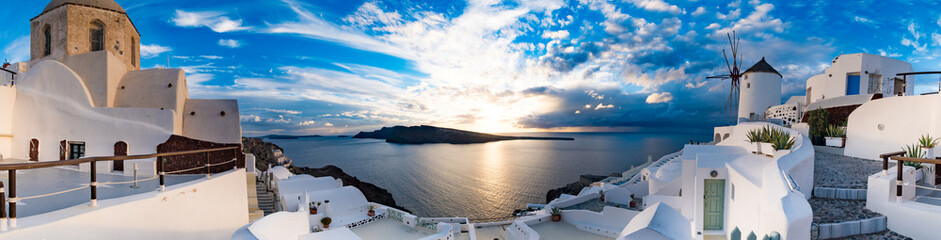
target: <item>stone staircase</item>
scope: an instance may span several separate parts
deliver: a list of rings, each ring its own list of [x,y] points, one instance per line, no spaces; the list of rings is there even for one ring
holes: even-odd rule
[[[257,202],[257,206],[263,211],[263,215],[268,215],[273,213],[277,211],[276,207],[275,194],[266,190],[266,185],[262,182],[258,182],[255,184],[256,188],[254,192],[256,195]]]

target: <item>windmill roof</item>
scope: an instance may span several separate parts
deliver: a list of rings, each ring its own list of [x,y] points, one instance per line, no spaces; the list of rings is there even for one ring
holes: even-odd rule
[[[762,57],[762,59],[755,64],[744,72],[743,74],[746,74],[752,72],[760,72],[771,73],[776,74],[782,77],[784,76],[774,69],[771,65],[766,62],[764,57]]]

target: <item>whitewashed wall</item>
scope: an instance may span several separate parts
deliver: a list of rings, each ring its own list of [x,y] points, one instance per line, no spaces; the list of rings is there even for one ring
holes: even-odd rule
[[[86,145],[86,156],[110,156],[114,154],[114,144],[119,141],[125,141],[129,147],[128,154],[142,154],[153,153],[157,145],[167,140],[172,132],[173,126],[173,113],[167,110],[132,108],[100,108],[92,107],[92,101],[79,76],[61,63],[49,60],[41,62],[33,66],[17,85],[16,105],[13,111],[13,131],[12,156],[23,160],[28,158],[29,141],[34,138],[40,140],[39,155],[40,161],[57,161],[59,157],[59,144],[60,140],[83,141]],[[102,171],[108,170],[111,166],[99,166]]]
[[[17,93],[16,88],[5,86],[0,86],[0,155],[4,158],[12,157],[11,149],[13,137],[12,139],[13,130],[12,123],[13,111]]]
[[[911,64],[903,61],[871,54],[858,53],[854,54],[847,54],[838,56],[826,70],[823,74],[816,75],[807,80],[806,87],[811,88],[809,104],[825,98],[831,98],[846,95],[846,75],[857,72],[860,76],[860,94],[867,94],[869,86],[869,74],[877,74],[881,75],[882,83],[881,90],[885,96],[891,96],[890,91],[894,86],[894,82],[889,80],[896,77],[897,73],[912,71]],[[912,94],[914,87],[912,79],[908,79],[906,91],[907,95]]]
[[[766,111],[769,107],[781,104],[781,94],[782,80],[781,76],[773,73],[759,72],[751,72],[743,76],[740,88],[741,90],[738,114],[738,119],[749,119],[753,113],[756,119],[763,119]]]
[[[189,137],[206,141],[221,143],[241,143],[241,132],[238,103],[237,100],[231,99],[222,100],[210,99],[187,99],[185,105],[183,113],[183,135]]]
[[[909,96],[878,99],[864,104],[858,108],[849,116],[847,128],[847,137],[844,155],[866,159],[879,160],[879,154],[900,151],[905,145],[915,143],[916,139],[924,134],[929,134],[935,137],[941,136],[941,116],[938,110],[941,105],[941,95],[925,95],[921,96]]]
[[[102,240],[115,239],[173,239],[177,240],[194,239],[229,239],[237,229],[248,223],[246,180],[244,169],[238,169],[221,174],[213,175],[212,180],[202,179],[171,186],[164,192],[156,191],[114,199],[99,200],[97,208],[89,208],[86,204],[44,214],[18,219],[19,228],[0,234],[0,239],[98,239]]]

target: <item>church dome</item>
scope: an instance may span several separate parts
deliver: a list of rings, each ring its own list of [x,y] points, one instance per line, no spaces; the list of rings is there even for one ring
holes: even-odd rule
[[[71,4],[91,7],[109,10],[114,11],[121,13],[126,13],[124,9],[117,3],[113,0],[53,0],[43,9],[43,13],[47,12],[56,8],[63,5]]]

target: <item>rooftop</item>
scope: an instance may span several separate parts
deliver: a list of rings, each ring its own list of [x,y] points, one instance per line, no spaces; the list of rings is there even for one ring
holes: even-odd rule
[[[572,239],[589,240],[613,240],[614,238],[607,237],[586,232],[579,229],[565,222],[548,222],[531,225],[531,228],[538,233],[541,240],[568,240]]]
[[[401,223],[401,222],[394,219],[384,218],[384,219],[350,229],[359,237],[365,240],[377,239],[394,240],[412,240],[421,238],[433,234],[433,233],[410,227]]]
[[[745,74],[752,72],[760,72],[771,73],[776,74],[782,77],[783,77],[779,72],[774,69],[771,65],[766,62],[764,57],[762,57],[762,59],[755,64],[744,72],[742,73]]]

